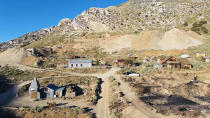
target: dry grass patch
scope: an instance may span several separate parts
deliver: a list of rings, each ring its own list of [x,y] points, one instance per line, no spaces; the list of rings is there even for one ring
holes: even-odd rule
[[[91,118],[92,116],[92,114],[90,113],[85,112],[85,111],[78,107],[64,107],[60,108],[56,107],[52,108],[47,108],[35,107],[33,108],[23,108],[16,110],[9,111],[8,113],[13,114],[14,118],[16,117],[19,118],[17,117],[24,118]]]

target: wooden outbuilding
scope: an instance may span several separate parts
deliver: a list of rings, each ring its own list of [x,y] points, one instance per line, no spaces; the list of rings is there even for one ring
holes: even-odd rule
[[[176,58],[173,56],[169,56],[171,57],[165,58],[166,59],[158,63],[154,64],[154,67],[159,68],[159,67],[168,68],[174,68],[187,69],[191,69],[193,67],[191,63],[190,64],[189,60],[182,58]]]
[[[188,61],[190,60],[185,59],[181,59],[183,58],[177,60],[181,62],[180,63],[181,67],[179,68],[185,69],[189,69],[193,68],[193,65]]]
[[[180,60],[179,62],[178,59],[173,56],[171,56],[167,58],[161,62],[162,67],[175,68],[180,68],[181,66]]]
[[[206,54],[202,52],[198,52],[197,54],[196,52],[196,57],[206,57]]]
[[[115,64],[119,67],[125,67],[126,65],[126,61],[123,59],[117,59],[115,62]]]

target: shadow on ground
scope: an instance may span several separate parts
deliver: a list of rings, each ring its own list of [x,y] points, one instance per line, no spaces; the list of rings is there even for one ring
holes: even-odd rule
[[[15,112],[11,111],[12,110],[5,109],[0,107],[0,117],[3,118],[21,118],[17,116],[16,116]]]
[[[5,106],[9,105],[9,103],[13,100],[14,100],[17,90],[16,89],[12,83],[11,80],[7,79],[5,76],[1,75],[0,76],[0,106]]]

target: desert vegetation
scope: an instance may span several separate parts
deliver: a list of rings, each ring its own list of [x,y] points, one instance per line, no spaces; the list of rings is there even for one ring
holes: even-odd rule
[[[208,34],[208,29],[203,25],[207,24],[207,21],[201,21],[193,23],[191,30],[199,34],[202,34],[200,33],[204,34]]]
[[[1,116],[3,116],[5,118],[11,118],[9,117],[18,118],[32,118],[36,117],[45,118],[59,117],[68,118],[76,118],[74,117],[81,118],[91,118],[93,114],[86,112],[85,110],[78,107],[65,107],[59,108],[51,107],[53,108],[38,107],[30,108],[25,107],[21,108],[18,108],[14,110],[2,109],[0,111]]]

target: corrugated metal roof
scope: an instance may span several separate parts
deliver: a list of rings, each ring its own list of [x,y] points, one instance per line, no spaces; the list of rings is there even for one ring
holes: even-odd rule
[[[64,87],[60,87],[62,88],[58,88],[57,90],[64,90],[66,88]]]
[[[88,59],[71,59],[70,58],[69,63],[92,63],[92,60]]]
[[[31,86],[30,84],[30,89],[33,90],[38,90],[39,86],[39,84],[36,78],[35,77],[32,81]]]
[[[46,87],[52,89],[53,90],[57,90],[59,88],[57,86],[53,84],[50,84]]]

